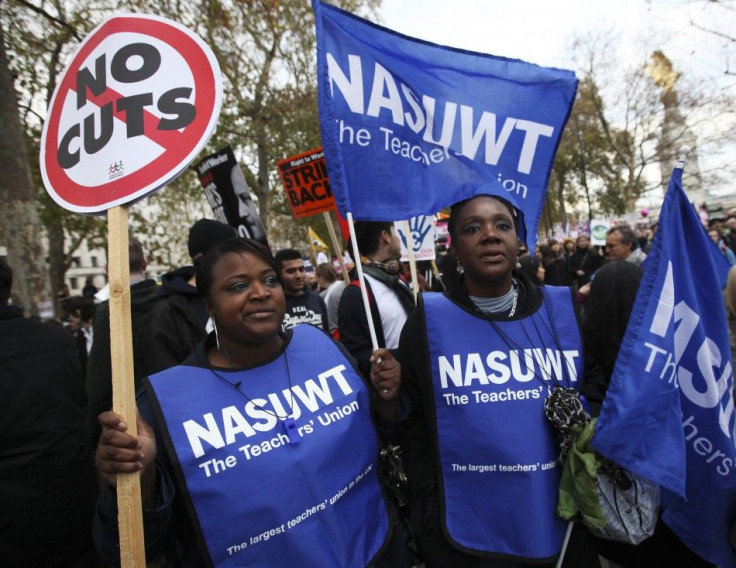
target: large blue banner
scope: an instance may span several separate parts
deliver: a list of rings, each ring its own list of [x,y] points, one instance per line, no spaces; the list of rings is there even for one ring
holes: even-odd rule
[[[449,48],[406,37],[314,0],[317,37],[319,110],[323,145],[332,189],[342,215],[352,212],[354,219],[392,221],[420,215],[431,215],[454,202],[477,194],[481,185],[493,184],[513,195],[525,214],[528,235],[535,235],[545,196],[550,169],[576,93],[577,83],[574,72],[537,66],[525,62]]]
[[[599,419],[593,445],[603,455],[662,486],[663,519],[685,544],[701,557],[724,568],[736,566],[736,553],[727,540],[728,525],[736,520],[736,459],[733,372],[724,303],[719,283],[719,273],[724,268],[696,213],[682,189],[682,161],[674,171],[662,208],[656,237],[645,265],[644,273]]]

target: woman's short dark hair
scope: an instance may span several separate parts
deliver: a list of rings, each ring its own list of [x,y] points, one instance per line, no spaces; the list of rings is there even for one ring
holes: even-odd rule
[[[281,279],[276,261],[268,248],[258,241],[239,237],[235,237],[221,242],[209,251],[201,260],[196,269],[196,286],[199,294],[204,300],[209,300],[212,286],[214,281],[214,266],[223,256],[229,253],[242,254],[246,253],[255,255],[273,268],[280,283]]]
[[[517,213],[515,207],[508,201],[495,195],[480,194],[458,202],[452,205],[448,222],[448,231],[453,241],[456,237],[457,219],[461,210],[471,201],[479,197],[488,197],[499,201],[508,209],[514,224],[514,228],[517,235],[520,235],[520,225]]]

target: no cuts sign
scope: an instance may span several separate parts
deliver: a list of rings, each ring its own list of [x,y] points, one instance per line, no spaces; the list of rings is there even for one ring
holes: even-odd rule
[[[219,67],[210,49],[198,36],[178,23],[156,16],[127,14],[112,17],[93,30],[80,45],[55,90],[43,130],[41,146],[41,171],[47,191],[58,204],[69,210],[82,213],[94,213],[135,200],[161,187],[182,172],[202,148],[215,128],[222,101],[222,81]]]

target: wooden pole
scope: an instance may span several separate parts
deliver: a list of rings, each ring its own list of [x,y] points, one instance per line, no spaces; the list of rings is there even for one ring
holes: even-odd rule
[[[312,239],[311,232],[311,227],[307,227],[307,238],[310,248],[312,254],[313,262],[313,266],[316,270],[317,260],[317,253]]]
[[[353,220],[352,213],[348,210],[346,219],[347,218],[353,250],[352,251],[354,258],[357,259],[355,263],[358,279],[360,283],[361,294],[363,301],[364,310],[366,315],[372,346],[372,351],[377,350],[379,346],[370,308],[370,304],[361,263],[360,258],[360,253],[358,249]]]
[[[407,251],[409,259],[412,282],[412,289],[414,297],[414,303],[417,304],[417,302],[419,291],[419,284],[417,274],[417,268],[414,250],[414,243],[408,220],[402,221],[402,226],[406,235],[407,243]]]
[[[120,415],[128,426],[127,433],[137,437],[133,360],[128,235],[128,216],[126,206],[117,206],[108,210],[108,260],[110,324],[110,339],[112,378],[113,410]],[[140,474],[117,474],[117,495],[121,566],[125,568],[145,568],[145,561]]]
[[[350,284],[349,274],[348,276],[349,268],[343,259],[342,248],[336,234],[329,211],[323,211],[324,220],[327,226],[333,248],[343,268],[342,273],[343,278],[346,284]]]

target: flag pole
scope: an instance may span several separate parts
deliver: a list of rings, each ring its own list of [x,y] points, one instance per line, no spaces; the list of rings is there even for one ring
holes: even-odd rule
[[[405,233],[407,237],[407,248],[410,266],[410,270],[412,282],[412,288],[415,306],[417,302],[419,291],[419,284],[417,274],[417,268],[416,259],[414,251],[414,243],[413,238],[408,221],[404,220],[402,224]]]
[[[315,249],[312,237],[312,231],[311,226],[307,226],[307,239],[312,253],[313,267],[316,269],[317,260],[316,249]]]
[[[563,542],[561,551],[556,564],[556,568],[561,568],[569,541],[570,540],[571,532],[573,527],[574,521],[569,521],[566,530]]]
[[[352,214],[349,210],[346,218],[348,223],[352,246],[353,257],[356,261],[355,264],[360,285],[361,292],[372,344],[373,352],[379,348],[375,328],[371,314],[370,305],[361,262],[357,242]]]
[[[340,264],[343,266],[342,275],[346,284],[349,284],[350,281],[348,273],[348,269],[343,260],[342,250],[335,231],[329,211],[323,211],[323,216],[326,223],[334,251],[339,260]]]

